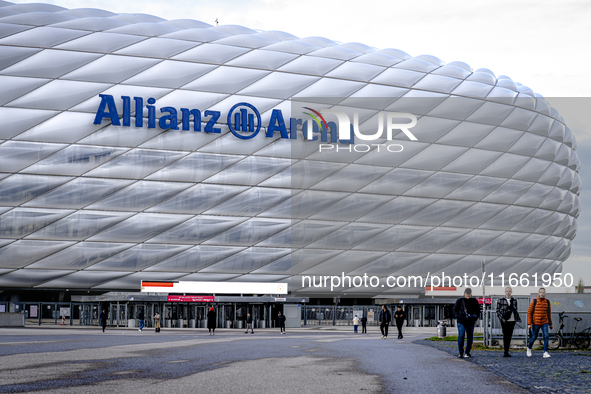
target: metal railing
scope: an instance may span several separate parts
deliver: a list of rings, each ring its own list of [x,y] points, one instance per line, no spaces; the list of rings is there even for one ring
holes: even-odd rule
[[[483,324],[484,328],[484,344],[489,347],[498,345],[502,345],[503,338],[502,327],[496,313],[496,302],[493,302],[494,308],[485,311]],[[564,319],[564,323],[563,334],[565,338],[570,338],[572,334],[575,322],[574,318],[576,317],[584,319],[577,324],[577,332],[580,332],[591,325],[591,312],[583,311],[565,311],[568,317]],[[516,324],[513,332],[512,341],[523,341],[523,347],[529,342],[529,332],[527,328],[527,309],[529,305],[529,299],[525,298],[526,303],[522,306],[521,299],[518,299],[518,309],[520,313],[521,322]],[[551,337],[556,334],[559,328],[559,319],[558,315],[562,310],[553,310],[551,314],[553,325],[553,329],[548,331]],[[541,342],[543,339],[540,332],[538,338]]]

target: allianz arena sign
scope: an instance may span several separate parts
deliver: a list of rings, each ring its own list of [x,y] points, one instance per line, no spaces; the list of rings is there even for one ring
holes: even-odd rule
[[[386,112],[378,117],[379,124],[378,129],[374,134],[368,135],[361,132],[359,126],[359,113],[353,113],[353,124],[345,112],[334,109],[324,109],[319,112],[309,107],[304,108],[314,113],[305,113],[313,118],[316,122],[306,121],[305,139],[309,141],[317,141],[319,137],[312,134],[321,130],[321,142],[328,142],[327,135],[330,129],[331,137],[331,142],[337,142],[337,134],[339,142],[355,144],[351,129],[357,138],[366,141],[372,141],[382,138],[384,127],[384,118],[386,125],[386,140],[392,140],[394,130],[401,130],[412,142],[418,139],[408,130],[417,124],[417,119],[415,115],[408,113]],[[155,98],[148,98],[146,108],[148,112],[147,128],[156,128],[157,123],[162,130],[179,130],[179,116],[181,120],[181,129],[185,131],[191,130],[191,122],[193,131],[201,131],[201,123],[206,122],[203,131],[207,133],[221,133],[221,129],[215,127],[222,115],[221,111],[180,108],[180,111],[173,107],[163,107],[159,109],[159,119],[157,119],[156,102]],[[261,129],[262,123],[260,112],[253,104],[242,102],[234,105],[227,114],[227,123],[232,133],[239,139],[250,139],[255,137]],[[131,119],[132,98],[128,96],[121,96],[122,108],[121,121],[113,95],[99,94],[101,100],[93,123],[99,125],[106,119],[111,121],[111,125],[128,127],[132,126]],[[280,109],[273,109],[270,119],[266,127],[265,137],[273,138],[277,132],[284,139],[297,139],[297,127],[302,125],[305,120],[297,118],[289,118],[289,131],[286,125],[285,119]],[[144,107],[144,99],[140,97],[133,97],[135,113],[143,113]],[[334,114],[338,120],[338,126],[333,122],[328,122],[324,119],[323,114]],[[135,127],[144,127],[143,117],[137,117],[134,123]],[[394,119],[406,118],[411,121],[404,123],[394,123]]]

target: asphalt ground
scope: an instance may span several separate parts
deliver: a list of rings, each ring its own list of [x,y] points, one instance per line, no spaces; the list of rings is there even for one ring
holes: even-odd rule
[[[398,340],[395,333],[384,341],[376,329],[367,334],[353,334],[351,330],[288,329],[287,335],[280,335],[276,329],[257,330],[254,334],[245,334],[240,330],[216,330],[216,336],[209,336],[205,330],[165,330],[156,334],[153,329],[138,330],[108,328],[104,334],[99,328],[27,328],[0,328],[0,392],[97,393],[112,392],[125,393],[129,392],[158,393],[166,392],[235,393],[253,392],[258,393],[431,393],[456,393],[476,390],[481,393],[523,393],[527,391],[479,365],[455,357],[449,353],[412,342],[433,335],[425,331],[406,333],[404,339]]]

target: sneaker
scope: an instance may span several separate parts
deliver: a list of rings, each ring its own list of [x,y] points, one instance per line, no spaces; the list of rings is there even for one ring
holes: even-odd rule
[[[247,330],[245,333],[246,334],[248,334]]]
[[[251,334],[254,334],[254,332],[251,332]]]
[[[551,357],[549,353],[548,352],[544,352],[543,354],[543,358],[549,358]]]
[[[138,331],[141,332],[141,329],[138,328]]]
[[[527,348],[526,353],[527,357],[531,357],[532,356],[532,352],[530,348]]]
[[[381,337],[381,339],[384,339],[385,338],[383,334]]]
[[[458,358],[464,358],[464,355],[460,353],[458,356]]]
[[[471,358],[472,357],[470,353],[465,353],[464,356],[464,358]]]

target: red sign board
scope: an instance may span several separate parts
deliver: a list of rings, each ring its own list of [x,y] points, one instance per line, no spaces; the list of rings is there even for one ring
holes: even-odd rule
[[[490,305],[491,303],[491,298],[487,298],[489,297],[485,298],[485,303],[486,305]],[[482,304],[483,303],[483,299],[484,298],[480,297],[478,298],[477,299],[479,304]]]
[[[170,302],[214,302],[216,297],[212,296],[188,296],[172,295],[168,295],[167,297],[167,301]]]

